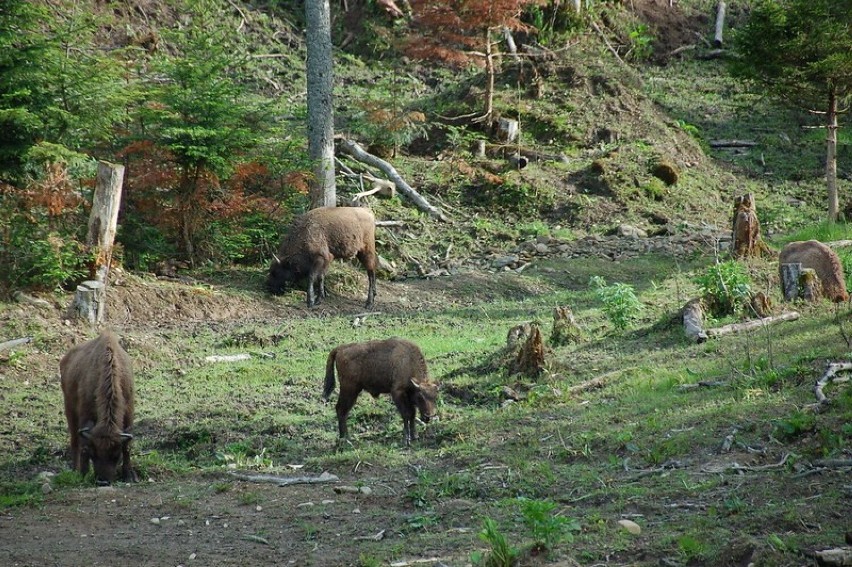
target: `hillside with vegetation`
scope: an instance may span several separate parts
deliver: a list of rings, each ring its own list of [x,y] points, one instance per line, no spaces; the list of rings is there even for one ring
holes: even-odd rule
[[[502,31],[494,34],[494,87],[483,62],[481,1],[448,29],[442,3],[351,0],[332,5],[337,202],[370,206],[379,222],[375,243],[382,259],[375,310],[363,309],[366,276],[358,262],[334,261],[328,275],[329,298],[307,309],[303,289],[271,297],[264,287],[270,260],[295,216],[309,208],[314,166],[308,158],[303,2],[182,0],[124,3],[11,0],[0,14],[0,438],[0,564],[124,562],[129,565],[256,564],[361,565],[830,565],[826,549],[848,559],[852,398],[844,368],[815,391],[829,364],[848,361],[849,303],[783,301],[776,254],[787,241],[815,239],[832,243],[847,277],[852,271],[847,212],[852,166],[846,115],[841,114],[836,151],[839,222],[828,223],[825,119],[789,91],[776,93],[736,62],[758,1],[727,1],[723,44],[713,45],[718,2],[652,0],[572,2],[494,2],[494,6],[526,5],[505,19],[517,58]],[[126,167],[104,326],[116,330],[135,365],[137,397],[133,452],[139,483],[97,488],[69,468],[68,439],[57,372],[61,355],[97,331],[69,311],[77,284],[91,277],[97,254],[85,241],[98,161]],[[387,398],[360,397],[349,419],[350,439],[338,442],[334,408],[320,399],[327,354],[335,345],[397,335],[420,344],[439,389],[438,420],[419,427],[421,438],[406,449],[399,414]],[[765,253],[737,260],[730,253],[735,198],[753,194]],[[386,161],[442,218],[426,213],[400,189],[388,194],[387,173],[339,149],[349,142]],[[683,309],[693,298],[701,303],[710,338],[697,343],[685,334]],[[317,478],[333,473],[338,482],[276,486],[276,479]],[[496,129],[501,120],[518,124],[518,139],[505,142]],[[714,328],[754,323],[739,333],[713,335]]]

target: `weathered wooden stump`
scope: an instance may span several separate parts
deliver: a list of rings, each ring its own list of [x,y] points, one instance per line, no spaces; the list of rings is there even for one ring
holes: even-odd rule
[[[763,242],[760,233],[760,225],[756,211],[756,207],[753,195],[749,193],[735,198],[732,227],[732,239],[731,250],[734,258],[738,259],[759,256],[769,252],[767,245]]]
[[[801,297],[806,301],[813,302],[817,301],[822,298],[822,286],[815,269],[806,268],[801,271],[798,282],[801,293]]]
[[[532,377],[538,377],[544,368],[545,362],[545,351],[540,330],[537,324],[530,325],[530,332],[525,341],[522,342],[519,350],[511,366],[510,374],[521,374]]]
[[[750,304],[752,309],[757,316],[761,318],[769,317],[772,311],[772,303],[770,298],[763,292],[756,292],[751,298]]]
[[[106,286],[100,282],[92,280],[82,282],[77,288],[74,300],[71,307],[72,315],[85,319],[93,326],[103,321],[105,315],[106,299]]]
[[[583,335],[582,330],[576,321],[571,309],[567,306],[553,308],[553,326],[550,339],[550,344],[554,346],[562,346],[575,343],[582,341]]]
[[[783,295],[785,301],[793,301],[799,297],[799,280],[802,269],[802,263],[784,263],[780,265],[780,273]]]
[[[87,241],[89,248],[96,251],[96,256],[92,275],[95,280],[106,283],[111,265],[113,247],[115,238],[123,184],[124,166],[101,161],[98,165],[96,184],[88,226]]]
[[[683,318],[684,330],[687,337],[698,343],[702,343],[706,341],[708,336],[703,327],[704,317],[704,312],[700,298],[694,298],[685,304],[683,308]]]

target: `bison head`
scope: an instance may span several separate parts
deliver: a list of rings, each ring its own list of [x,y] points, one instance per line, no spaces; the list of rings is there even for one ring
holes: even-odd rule
[[[428,423],[437,413],[437,408],[436,403],[438,392],[438,385],[428,381],[419,382],[412,380],[412,383],[415,387],[415,393],[414,400],[419,412],[420,418],[424,423]]]
[[[271,264],[267,280],[267,287],[270,293],[277,295],[281,294],[288,288],[298,282],[301,276],[298,270],[289,262],[283,262],[276,257]]]
[[[84,446],[86,458],[90,458],[94,469],[96,484],[100,486],[107,486],[115,480],[118,464],[122,459],[124,445],[133,438],[132,434],[123,432],[113,433],[96,432],[91,432],[89,428],[83,428],[79,432],[84,441]]]

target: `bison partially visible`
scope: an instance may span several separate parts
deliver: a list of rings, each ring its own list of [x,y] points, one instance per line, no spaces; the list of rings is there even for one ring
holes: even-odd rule
[[[803,268],[814,270],[821,283],[823,295],[836,303],[846,301],[849,297],[846,287],[844,272],[842,264],[836,252],[826,245],[816,240],[790,242],[784,246],[779,255],[779,269],[782,264],[793,263],[801,263]]]
[[[437,385],[429,380],[425,358],[417,345],[409,341],[397,338],[341,345],[331,351],[327,360],[323,397],[327,401],[335,388],[335,366],[337,370],[340,390],[336,407],[340,439],[347,437],[347,418],[361,391],[366,391],[376,398],[385,392],[390,395],[403,419],[403,433],[406,446],[416,439],[415,422],[415,409],[419,410],[422,421],[429,422],[436,412]]]
[[[75,346],[67,352],[60,362],[61,384],[70,439],[73,468],[84,475],[88,472],[90,459],[93,466],[97,485],[107,485],[116,479],[118,464],[121,460],[121,479],[125,481],[135,480],[131,467],[130,452],[131,431],[134,417],[134,384],[130,359],[125,350],[121,347],[115,334],[106,330],[97,338]]]
[[[331,262],[336,258],[346,259],[357,257],[367,271],[368,281],[367,309],[372,308],[376,292],[376,270],[378,263],[375,246],[375,217],[370,209],[359,207],[321,207],[306,212],[295,220],[280,247],[278,255],[271,265],[267,281],[268,290],[275,295],[301,280],[307,279],[307,306],[314,307],[326,296],[324,281],[325,274]]]

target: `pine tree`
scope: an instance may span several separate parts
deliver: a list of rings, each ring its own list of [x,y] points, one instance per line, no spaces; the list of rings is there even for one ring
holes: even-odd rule
[[[739,56],[732,61],[732,72],[757,86],[806,109],[820,109],[819,113],[825,116],[825,126],[827,130],[826,175],[828,199],[828,218],[831,223],[837,220],[839,209],[837,186],[837,136],[839,107],[852,97],[852,0],[760,0],[754,7],[747,24],[735,35],[734,46]]]

